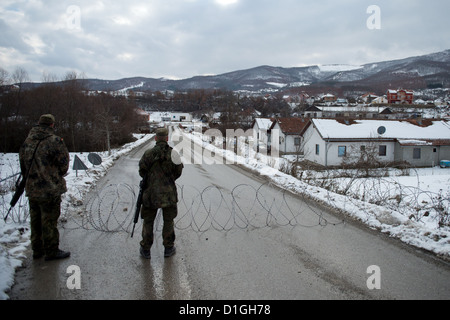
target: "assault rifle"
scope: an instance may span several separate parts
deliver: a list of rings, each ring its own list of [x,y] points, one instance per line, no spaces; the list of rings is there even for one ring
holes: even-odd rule
[[[12,209],[17,203],[20,198],[24,192],[26,183],[26,178],[22,176],[22,173],[16,182],[16,190],[14,194],[10,203],[10,208],[7,213],[7,214],[4,219],[4,221],[5,223]]]
[[[140,189],[138,197],[136,204],[136,208],[133,223],[134,221],[133,230],[132,228],[131,238],[133,238],[136,225],[138,223],[141,209],[141,207],[143,203],[143,194],[145,190],[147,187],[147,175],[145,175],[141,181],[140,184]]]
[[[10,203],[10,208],[5,218],[4,217],[4,221],[5,223],[12,209],[17,203],[20,198],[24,192],[27,178],[30,172],[31,168],[32,165],[35,158],[36,152],[41,142],[51,136],[47,136],[40,140],[39,141],[34,151],[28,170],[25,176],[24,176],[22,172],[16,183],[16,190]]]

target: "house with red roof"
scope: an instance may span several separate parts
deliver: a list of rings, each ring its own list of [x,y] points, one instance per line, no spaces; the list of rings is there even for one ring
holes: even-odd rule
[[[391,89],[387,91],[387,99],[389,104],[413,104],[414,96],[414,95],[413,91],[406,90],[402,89],[396,90],[391,90]]]
[[[277,118],[273,123],[269,131],[269,139],[272,147],[277,146],[280,153],[285,154],[303,154],[303,139],[302,134],[304,130],[307,126],[310,120],[303,118],[291,117],[293,118]],[[274,141],[274,139],[278,139],[278,141]]]

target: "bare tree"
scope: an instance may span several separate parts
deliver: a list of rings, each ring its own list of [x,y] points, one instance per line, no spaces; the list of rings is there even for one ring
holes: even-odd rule
[[[46,84],[54,83],[58,81],[58,77],[55,75],[51,73],[49,73],[44,71],[42,75],[41,79],[43,83],[48,83]]]
[[[0,87],[6,86],[9,82],[9,75],[8,71],[7,71],[1,67],[0,68]],[[1,91],[1,88],[0,89]]]
[[[78,124],[83,114],[83,107],[84,97],[80,94],[83,90],[82,82],[78,78],[78,74],[73,71],[71,72],[67,72],[64,79],[63,94],[63,102],[62,109],[65,111],[61,118],[65,121],[61,126],[68,130],[69,137],[69,141],[74,151],[81,151],[77,142],[76,136],[79,128]]]
[[[375,168],[381,168],[387,165],[381,161],[378,154],[379,152],[379,144],[376,143],[376,141],[370,140],[367,144],[361,145],[351,145],[348,151],[343,158],[342,164],[343,168],[357,169],[359,171],[358,174],[367,177],[371,177],[371,170]]]
[[[17,85],[21,85],[26,82],[30,81],[28,74],[28,73],[25,69],[21,67],[17,67],[11,76],[12,83]]]
[[[30,81],[29,78],[27,71],[23,68],[21,67],[17,67],[11,76],[11,80],[13,84],[17,87],[16,93],[17,99],[16,101],[17,103],[15,107],[15,117],[16,119],[20,116],[21,108],[22,110],[23,98],[23,84],[26,82]]]

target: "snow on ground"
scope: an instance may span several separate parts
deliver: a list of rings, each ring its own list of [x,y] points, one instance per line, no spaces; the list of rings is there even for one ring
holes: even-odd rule
[[[237,147],[243,156],[237,155],[229,150],[223,150],[210,144],[210,139],[195,132],[188,135],[198,144],[202,144],[209,155],[213,153],[223,155],[227,162],[234,162],[268,177],[275,184],[294,193],[299,193],[344,213],[349,216],[362,222],[371,227],[416,247],[431,251],[447,259],[450,259],[450,228],[447,220],[447,226],[440,227],[438,223],[440,209],[449,220],[450,212],[450,169],[434,168],[415,169],[406,176],[398,176],[376,179],[381,186],[373,189],[370,180],[364,181],[366,188],[366,198],[375,197],[381,192],[392,189],[401,191],[400,196],[394,193],[382,198],[388,202],[364,201],[356,197],[335,193],[320,187],[309,184],[279,170],[282,166],[283,159],[272,159],[261,154],[257,154],[243,142]],[[432,210],[425,205],[433,200],[439,210]],[[421,208],[416,208],[416,205],[424,204]],[[406,208],[410,202],[413,208]],[[217,145],[221,145],[219,141],[215,139]]]
[[[177,137],[174,141],[181,142],[180,137],[191,139],[197,144],[203,146],[204,156],[219,155],[226,159],[221,163],[235,163],[268,177],[271,181],[284,189],[303,194],[314,200],[325,204],[361,221],[371,227],[414,246],[431,251],[446,258],[450,258],[450,227],[439,227],[435,215],[423,212],[414,219],[402,212],[399,205],[395,206],[396,195],[389,196],[394,204],[386,206],[382,203],[376,204],[361,200],[362,195],[357,195],[360,188],[353,189],[354,196],[331,192],[323,188],[309,184],[279,171],[284,159],[273,159],[261,154],[257,154],[245,144],[241,144],[238,155],[230,150],[224,150],[209,143],[209,138],[196,132],[189,134],[176,131]],[[14,282],[15,269],[21,266],[25,251],[30,242],[30,234],[26,213],[27,203],[23,196],[8,222],[0,221],[0,299],[8,299],[7,292]],[[116,159],[152,138],[150,135],[142,135],[138,141],[112,151],[111,156],[104,152],[99,154],[103,161],[101,165],[93,166],[88,160],[88,153],[71,153],[71,163],[77,155],[88,167],[88,172],[81,171],[77,173],[70,168],[70,174],[66,177],[68,192],[63,196],[62,211],[78,210],[84,196],[100,177],[104,176]],[[450,169],[434,168],[418,169],[408,176],[395,175],[380,180],[387,185],[401,185],[404,199],[408,199],[407,191],[416,190],[426,191],[414,195],[416,203],[426,203],[430,198],[417,198],[429,194],[440,194],[443,199],[439,199],[448,215],[450,188]],[[18,154],[0,154],[0,181],[18,172]],[[3,217],[9,208],[11,193],[4,190],[6,184],[13,183],[14,179],[8,179],[0,184],[0,205]],[[217,163],[218,158],[214,156],[214,160],[208,159],[208,163]],[[344,178],[339,178],[341,183],[345,183]]]

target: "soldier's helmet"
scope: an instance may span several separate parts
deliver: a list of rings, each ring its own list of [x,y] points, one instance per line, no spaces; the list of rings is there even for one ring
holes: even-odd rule
[[[159,137],[163,138],[168,137],[169,132],[167,128],[161,128],[156,130],[156,136]]]
[[[55,119],[53,115],[49,114],[45,114],[41,116],[38,123],[39,125],[43,125],[50,126],[50,125],[55,123]]]

